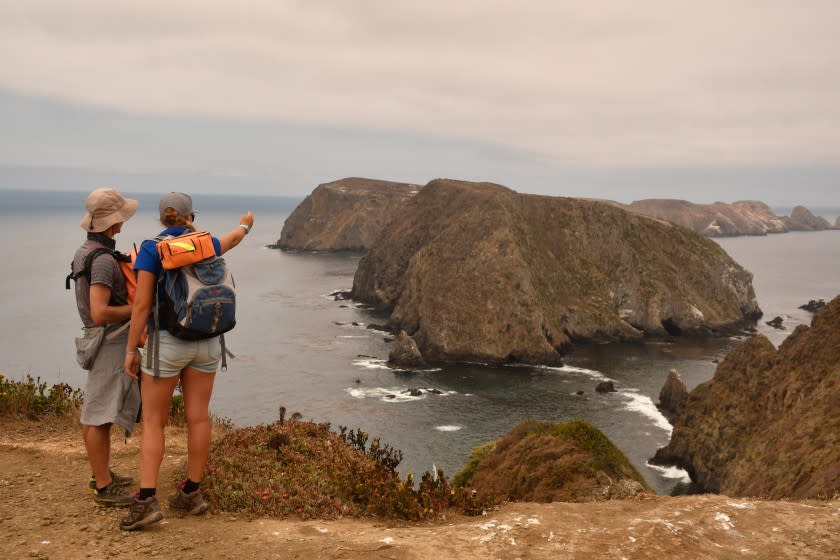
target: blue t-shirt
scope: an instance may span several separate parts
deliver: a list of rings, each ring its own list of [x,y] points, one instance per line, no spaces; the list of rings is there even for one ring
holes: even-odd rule
[[[163,270],[161,261],[157,251],[157,241],[153,239],[144,241],[141,245],[133,268],[137,271],[143,270],[154,274],[157,279]],[[180,236],[190,231],[187,227],[181,226],[173,226],[162,231],[158,236]],[[216,237],[212,237],[212,242],[217,256],[222,256],[221,243]],[[158,283],[158,296],[162,301],[165,297],[163,283]],[[150,323],[153,322],[152,314],[150,314]]]

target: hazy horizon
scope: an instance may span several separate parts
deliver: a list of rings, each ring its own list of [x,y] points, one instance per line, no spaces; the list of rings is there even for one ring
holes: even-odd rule
[[[677,198],[699,203],[753,199],[773,205],[840,205],[840,104],[840,52],[836,47],[835,21],[840,20],[840,3],[814,0],[805,6],[784,0],[709,1],[699,4],[644,0],[629,5],[539,0],[515,6],[502,0],[408,3],[259,1],[246,7],[223,0],[209,0],[197,11],[189,3],[151,0],[140,5],[91,0],[0,3],[0,45],[10,54],[0,71],[0,188],[88,189],[108,184],[127,191],[175,191],[303,196],[322,183],[353,176],[423,184],[436,177],[495,182],[521,192],[610,199],[625,202],[647,198]]]

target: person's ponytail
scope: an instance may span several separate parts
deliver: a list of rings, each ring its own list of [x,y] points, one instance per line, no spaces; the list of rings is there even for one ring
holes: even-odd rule
[[[166,227],[170,227],[181,226],[186,228],[191,231],[196,231],[196,230],[192,221],[192,216],[181,216],[174,208],[167,207],[163,212],[161,216],[161,223]]]

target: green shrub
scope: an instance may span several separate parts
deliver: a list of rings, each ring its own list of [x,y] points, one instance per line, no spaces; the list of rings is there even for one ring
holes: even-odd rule
[[[330,425],[298,420],[299,415],[293,415],[291,420],[283,421],[284,410],[279,421],[266,425],[234,429],[215,441],[211,449],[207,472],[202,484],[206,496],[212,507],[218,510],[254,516],[321,518],[327,519],[345,516],[372,516],[413,520],[435,518],[453,503],[454,493],[440,470],[435,474],[424,473],[416,491],[412,474],[408,473],[404,482],[395,469],[402,460],[402,453],[375,438],[368,445],[369,435],[361,430],[349,430],[341,426],[339,433],[330,432]]]
[[[74,389],[65,383],[61,383],[49,386],[38,377],[34,379],[28,373],[22,381],[9,380],[0,372],[0,416],[15,416],[36,419],[46,416],[61,416],[78,414],[82,403],[82,390]]]

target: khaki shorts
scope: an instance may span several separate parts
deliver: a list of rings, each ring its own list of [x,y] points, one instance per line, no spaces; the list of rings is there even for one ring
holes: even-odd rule
[[[125,356],[125,347],[129,334],[125,330],[121,335],[110,341],[106,340],[101,346],[91,369],[88,373],[80,421],[84,426],[99,426],[107,424],[118,424],[126,430],[127,436],[131,434],[140,405],[140,395],[138,383],[124,373],[123,364]]]
[[[195,341],[178,339],[163,328],[159,333],[159,369],[160,377],[174,377],[179,375],[184,368],[189,367],[208,374],[216,374],[221,358],[221,346],[219,337]],[[148,375],[154,375],[154,362],[151,367],[147,367],[148,359],[145,354],[141,360],[141,370]],[[152,336],[149,336],[149,343],[145,352],[149,353],[154,352],[150,345]]]

